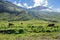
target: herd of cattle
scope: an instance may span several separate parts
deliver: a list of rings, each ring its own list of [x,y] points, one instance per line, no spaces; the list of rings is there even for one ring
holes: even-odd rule
[[[17,31],[13,30],[0,30],[0,33],[3,33],[6,34],[4,33],[8,34],[15,33]],[[48,24],[47,27],[55,27],[55,24],[51,23],[53,24]],[[9,29],[12,25],[13,26],[15,25],[13,23],[9,23],[8,25]],[[19,32],[22,32],[24,30],[19,30]],[[23,25],[23,23],[20,24]],[[50,32],[50,31],[49,30],[49,32]]]
[[[14,26],[14,24],[13,23],[9,23],[8,26],[9,29],[11,27],[9,26]],[[23,23],[20,24],[23,25]]]
[[[10,29],[10,25],[11,26],[15,25],[13,23],[9,23],[8,26]],[[52,27],[50,26],[55,26],[55,24],[51,23],[53,24],[49,24],[46,26]],[[23,25],[23,23],[20,24]]]

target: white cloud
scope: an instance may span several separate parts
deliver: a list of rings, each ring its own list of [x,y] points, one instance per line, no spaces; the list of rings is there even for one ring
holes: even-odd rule
[[[16,1],[12,3],[18,6],[23,7],[29,9],[27,8],[32,8],[34,6],[28,6],[27,2],[26,4],[25,2],[23,5],[21,3],[17,3]]]
[[[27,8],[28,10],[28,8],[32,8],[32,6],[28,6],[28,5],[29,4],[25,3],[22,5]]]
[[[56,9],[56,10],[60,10],[60,9]]]
[[[22,7],[24,6],[20,3],[17,4],[17,5]]]
[[[27,7],[30,8],[34,8],[31,6]]]
[[[16,2],[12,2],[18,6],[20,6],[26,8],[31,8],[39,6],[46,6],[47,8],[48,4],[48,1],[46,0],[33,0],[34,4],[33,6],[28,6],[28,3],[23,3],[23,5],[20,3],[22,1],[20,0],[20,2],[18,3],[15,1]]]
[[[27,3],[22,4],[25,6],[23,7],[27,7],[28,6]]]
[[[24,6],[20,3],[17,3],[16,1],[12,3],[15,4],[15,5],[23,7]]]
[[[56,9],[57,12],[60,12],[60,9]]]
[[[60,12],[60,9],[43,9],[39,11],[44,11],[55,12]]]
[[[54,7],[52,6],[48,7],[50,8]]]
[[[48,1],[46,0],[45,1],[43,6],[47,6],[48,5]]]
[[[54,10],[48,9],[43,9],[40,11],[47,11],[52,12]]]
[[[33,0],[35,4],[34,5],[33,7],[40,6],[47,6],[48,5],[48,1],[46,0]]]

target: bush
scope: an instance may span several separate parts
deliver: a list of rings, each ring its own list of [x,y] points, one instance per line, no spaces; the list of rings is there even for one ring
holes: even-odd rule
[[[16,32],[15,30],[6,30],[6,34],[12,34]]]
[[[15,30],[0,30],[0,33],[6,34],[10,34],[15,33]]]
[[[24,30],[22,29],[20,29],[18,30],[19,34],[22,33],[24,33]]]
[[[37,26],[31,30],[36,33],[42,32],[43,29],[44,31],[43,26]]]
[[[5,33],[5,30],[0,30],[0,33]]]
[[[51,32],[51,30],[46,30],[46,32]]]

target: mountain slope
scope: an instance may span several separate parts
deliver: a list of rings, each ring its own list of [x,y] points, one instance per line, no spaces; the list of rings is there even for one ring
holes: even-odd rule
[[[1,17],[0,15],[0,20],[27,20],[32,19],[29,17],[32,17],[28,15],[27,11],[22,8],[15,5],[10,2],[6,1],[2,1],[4,2],[0,2],[0,13]]]
[[[39,6],[31,9],[27,9],[27,10],[21,7],[15,5],[10,2],[6,1],[2,1],[4,2],[0,2],[0,20],[6,20],[15,21],[13,20],[18,21],[22,20],[23,21],[30,20],[35,19],[33,20],[38,20],[51,21],[59,21],[60,19],[60,12],[55,12],[43,11],[40,10],[44,9],[48,9],[48,7]]]
[[[29,14],[32,14],[36,19],[48,21],[56,21],[60,20],[60,12],[54,12],[42,11],[38,11],[37,10],[29,12]]]

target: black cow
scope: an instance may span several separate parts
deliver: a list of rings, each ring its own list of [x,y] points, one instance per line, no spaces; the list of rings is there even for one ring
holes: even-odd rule
[[[55,26],[55,24],[48,24],[48,26]]]

